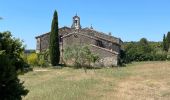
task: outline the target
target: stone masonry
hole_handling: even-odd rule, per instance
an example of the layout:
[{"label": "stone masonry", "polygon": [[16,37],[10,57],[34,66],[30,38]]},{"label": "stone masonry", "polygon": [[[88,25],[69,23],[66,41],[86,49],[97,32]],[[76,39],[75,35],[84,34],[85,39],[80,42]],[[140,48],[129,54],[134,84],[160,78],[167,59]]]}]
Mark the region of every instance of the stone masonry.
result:
[{"label": "stone masonry", "polygon": [[[92,28],[82,28],[80,24],[80,17],[78,17],[77,15],[73,17],[73,22],[71,28],[69,27],[63,27],[59,29],[60,43],[61,53],[63,54],[64,49],[68,47],[68,46],[79,45],[89,45],[91,51],[98,54],[100,58],[100,61],[95,65],[99,66],[103,66],[107,67],[112,66],[116,66],[118,65],[119,55],[121,48],[122,43],[121,39],[111,36],[110,34],[108,35],[102,32],[99,32],[95,30],[91,27]],[[36,50],[37,54],[38,52],[42,52],[48,49],[49,45],[49,34],[51,33],[46,33],[36,37],[37,43]]]}]

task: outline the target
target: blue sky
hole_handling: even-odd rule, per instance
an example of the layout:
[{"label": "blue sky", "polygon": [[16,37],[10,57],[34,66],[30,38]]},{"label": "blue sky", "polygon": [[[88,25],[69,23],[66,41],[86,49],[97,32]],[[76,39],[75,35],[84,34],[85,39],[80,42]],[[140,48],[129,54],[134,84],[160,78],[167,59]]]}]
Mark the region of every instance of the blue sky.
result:
[{"label": "blue sky", "polygon": [[82,27],[90,27],[91,23],[95,29],[107,33],[111,32],[113,36],[119,37],[124,41],[136,41],[145,36],[149,41],[161,41],[164,33],[165,35],[170,29],[170,0],[0,0],[0,17],[3,17],[3,20],[0,20],[0,32],[7,31],[7,30],[12,32],[13,36],[22,39],[27,46],[26,49],[35,49],[36,44],[35,37],[36,36],[50,31],[52,17],[55,9],[58,11],[59,19],[59,27],[67,26],[71,26],[72,22],[72,17],[77,13],[81,18],[81,23]]}]

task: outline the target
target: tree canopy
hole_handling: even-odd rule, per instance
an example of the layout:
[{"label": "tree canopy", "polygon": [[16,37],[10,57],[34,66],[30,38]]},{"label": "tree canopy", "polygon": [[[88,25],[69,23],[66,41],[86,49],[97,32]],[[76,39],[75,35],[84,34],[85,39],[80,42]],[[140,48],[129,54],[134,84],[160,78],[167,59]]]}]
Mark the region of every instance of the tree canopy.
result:
[{"label": "tree canopy", "polygon": [[167,56],[166,53],[162,52],[159,51],[159,47],[161,51],[162,50],[160,45],[162,44],[158,42],[159,43],[147,42],[149,41],[145,38],[141,38],[143,39],[139,39],[141,40],[137,42],[132,42],[124,43],[124,53],[123,58],[124,56],[123,60],[125,60],[121,62],[126,63],[133,61],[153,61],[166,60],[167,57],[165,56]]},{"label": "tree canopy", "polygon": [[22,100],[22,96],[25,96],[28,92],[29,91],[25,89],[23,85],[23,82],[19,82],[21,81],[18,79],[18,73],[19,69],[21,72],[26,66],[27,65],[22,58],[21,55],[24,49],[24,48],[21,41],[18,39],[13,38],[10,32],[2,32],[4,33],[0,33],[0,99],[3,100]]}]

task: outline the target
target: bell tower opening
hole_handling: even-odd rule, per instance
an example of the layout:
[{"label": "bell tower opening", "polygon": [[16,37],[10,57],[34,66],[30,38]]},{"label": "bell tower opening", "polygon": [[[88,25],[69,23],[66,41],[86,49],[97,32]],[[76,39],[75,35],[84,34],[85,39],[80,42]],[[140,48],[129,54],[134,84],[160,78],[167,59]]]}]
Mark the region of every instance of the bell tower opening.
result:
[{"label": "bell tower opening", "polygon": [[76,29],[76,30],[81,29],[80,21],[80,17],[78,15],[77,17],[77,13],[73,18],[73,23],[71,27],[71,28]]}]

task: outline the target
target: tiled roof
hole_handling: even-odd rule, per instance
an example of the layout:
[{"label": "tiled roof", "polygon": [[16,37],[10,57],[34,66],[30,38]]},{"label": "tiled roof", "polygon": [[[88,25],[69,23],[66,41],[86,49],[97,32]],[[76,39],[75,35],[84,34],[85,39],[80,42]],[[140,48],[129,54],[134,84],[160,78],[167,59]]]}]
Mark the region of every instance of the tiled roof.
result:
[{"label": "tiled roof", "polygon": [[[93,29],[88,28],[84,28],[77,31],[76,30],[65,26],[65,27],[60,28],[59,31],[60,34],[63,34],[64,37],[66,37],[74,33],[78,33],[86,36],[91,36],[89,37],[93,38],[97,39],[95,38],[101,39],[114,43],[121,45],[121,41],[122,42],[120,38],[117,38],[113,36],[106,34],[102,32],[97,31]],[[36,38],[43,37],[45,35],[49,35],[50,32],[46,33],[36,37]]]}]

